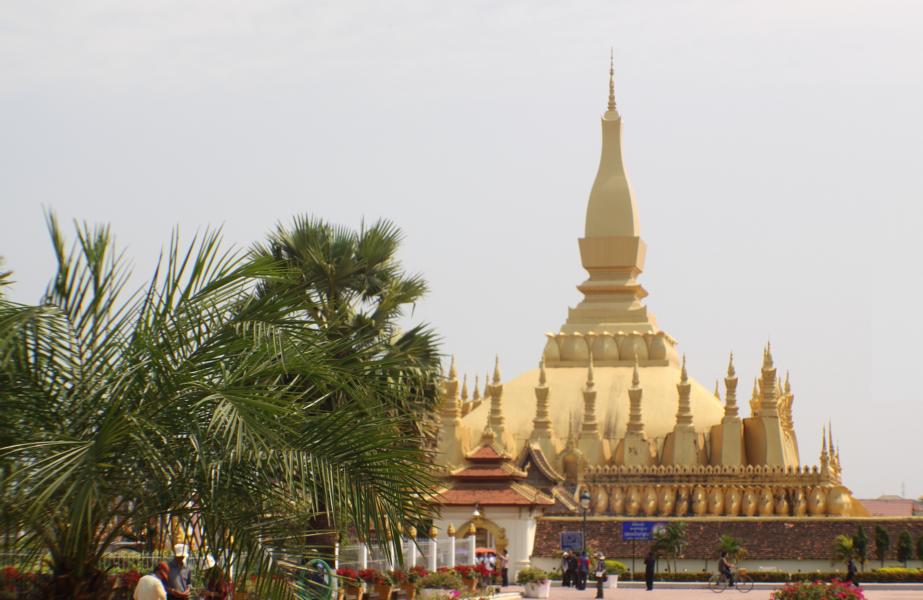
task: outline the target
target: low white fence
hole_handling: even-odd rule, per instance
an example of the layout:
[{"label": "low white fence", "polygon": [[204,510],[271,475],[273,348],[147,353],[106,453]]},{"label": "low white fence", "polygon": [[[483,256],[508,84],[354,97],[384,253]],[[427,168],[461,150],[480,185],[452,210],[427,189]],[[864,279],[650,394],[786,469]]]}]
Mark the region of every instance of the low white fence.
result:
[{"label": "low white fence", "polygon": [[[470,536],[460,539],[450,536],[445,538],[410,539],[406,538],[399,541],[403,564],[399,565],[406,569],[415,566],[422,566],[431,572],[441,567],[453,567],[457,565],[473,565],[476,557],[475,536]],[[397,543],[392,542],[390,556],[381,548],[364,544],[338,545],[335,563],[337,568],[345,567],[357,570],[372,568],[380,570],[389,570],[396,567],[395,561],[398,554]]]}]

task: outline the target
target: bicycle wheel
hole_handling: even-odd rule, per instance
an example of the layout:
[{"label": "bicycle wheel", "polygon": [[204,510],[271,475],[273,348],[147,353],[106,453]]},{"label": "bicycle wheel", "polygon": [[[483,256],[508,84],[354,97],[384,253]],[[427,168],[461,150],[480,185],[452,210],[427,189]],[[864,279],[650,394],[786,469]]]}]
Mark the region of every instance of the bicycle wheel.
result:
[{"label": "bicycle wheel", "polygon": [[735,582],[735,586],[738,591],[742,593],[746,593],[752,590],[754,585],[753,580],[747,575],[740,575]]},{"label": "bicycle wheel", "polygon": [[715,593],[721,593],[726,589],[727,585],[727,580],[718,574],[713,574],[710,578],[708,582],[708,589]]}]

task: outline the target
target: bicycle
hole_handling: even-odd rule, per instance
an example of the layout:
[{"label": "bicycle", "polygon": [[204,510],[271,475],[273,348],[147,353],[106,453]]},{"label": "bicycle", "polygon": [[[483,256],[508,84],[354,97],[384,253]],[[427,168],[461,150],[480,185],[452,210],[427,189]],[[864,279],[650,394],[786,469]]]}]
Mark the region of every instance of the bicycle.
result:
[{"label": "bicycle", "polygon": [[720,573],[713,574],[708,582],[708,588],[715,593],[720,593],[729,587],[733,587],[740,593],[746,593],[752,590],[754,585],[751,577],[747,574],[746,570],[739,569],[734,572],[734,585],[730,586],[730,583],[727,577]]}]

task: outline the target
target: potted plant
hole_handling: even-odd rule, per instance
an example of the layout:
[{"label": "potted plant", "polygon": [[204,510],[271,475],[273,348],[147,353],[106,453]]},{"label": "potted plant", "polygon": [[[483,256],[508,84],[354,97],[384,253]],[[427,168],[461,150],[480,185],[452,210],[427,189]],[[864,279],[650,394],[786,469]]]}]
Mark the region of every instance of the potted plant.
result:
[{"label": "potted plant", "polygon": [[421,600],[433,600],[451,597],[455,597],[459,595],[459,590],[463,585],[461,577],[454,569],[445,568],[441,568],[436,572],[430,573],[420,579],[419,586],[421,589]]},{"label": "potted plant", "polygon": [[465,587],[465,591],[472,592],[476,591],[479,583],[478,578],[480,574],[476,571],[476,567],[469,565],[458,565],[454,567],[455,572],[459,575]]},{"label": "potted plant", "polygon": [[523,596],[527,598],[534,598],[545,599],[549,598],[550,592],[550,580],[547,573],[544,570],[532,567],[528,567],[519,571],[517,575],[517,582],[525,587]]},{"label": "potted plant", "polygon": [[394,589],[394,581],[391,572],[385,571],[374,571],[374,578],[372,584],[379,600],[389,600],[392,592]]},{"label": "potted plant", "polygon": [[422,580],[429,574],[423,566],[413,566],[404,575],[403,579],[399,583],[400,588],[405,594],[408,600],[415,600],[416,595]]},{"label": "potted plant", "polygon": [[340,600],[362,600],[363,592],[362,582],[357,571],[347,567],[342,567],[337,569],[336,574],[341,580],[341,585],[338,594]]}]

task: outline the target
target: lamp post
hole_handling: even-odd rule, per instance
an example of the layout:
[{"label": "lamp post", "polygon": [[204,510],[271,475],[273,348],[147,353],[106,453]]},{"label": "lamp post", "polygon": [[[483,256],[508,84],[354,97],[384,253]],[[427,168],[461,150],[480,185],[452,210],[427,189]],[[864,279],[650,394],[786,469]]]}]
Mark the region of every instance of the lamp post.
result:
[{"label": "lamp post", "polygon": [[[579,496],[579,503],[583,513],[583,525],[582,529],[583,545],[583,554],[578,561],[587,560],[586,570],[589,571],[589,561],[587,555],[587,535],[586,531],[587,515],[590,506],[591,498],[589,493],[585,487]],[[583,572],[582,570],[578,570],[578,585],[577,589],[585,589],[586,585],[586,578],[588,574]]]}]

